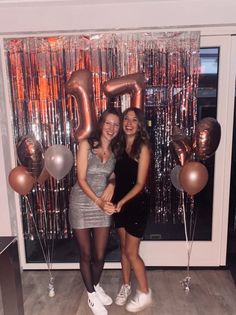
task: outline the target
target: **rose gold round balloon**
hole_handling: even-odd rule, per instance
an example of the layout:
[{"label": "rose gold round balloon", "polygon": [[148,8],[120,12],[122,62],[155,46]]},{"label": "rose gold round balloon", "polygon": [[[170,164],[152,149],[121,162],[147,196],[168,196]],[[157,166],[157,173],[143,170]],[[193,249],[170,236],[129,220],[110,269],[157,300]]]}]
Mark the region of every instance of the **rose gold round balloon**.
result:
[{"label": "rose gold round balloon", "polygon": [[78,142],[83,139],[89,136],[89,135],[96,125],[96,111],[93,100],[93,87],[92,74],[89,70],[83,69],[85,70],[78,70],[73,72],[70,78],[66,83],[66,92],[71,95],[76,99],[77,112],[79,113],[79,119],[80,123],[75,133],[75,137]]},{"label": "rose gold round balloon", "polygon": [[33,187],[34,183],[34,179],[31,175],[26,169],[26,168],[22,166],[18,166],[11,170],[8,178],[10,186],[12,187],[12,189],[21,195],[25,195],[29,193]]},{"label": "rose gold round balloon", "polygon": [[207,117],[198,122],[196,126],[196,130],[194,135],[193,138],[193,142],[192,146],[194,151],[199,159],[204,160],[212,156],[215,152],[218,147],[220,141],[221,135],[221,129],[220,125],[217,121],[217,120],[211,117]]},{"label": "rose gold round balloon", "polygon": [[145,79],[143,74],[141,73],[135,73],[131,74],[109,80],[104,83],[103,88],[104,92],[107,97],[114,97],[125,94],[130,94],[131,98],[131,107],[135,107],[138,108],[143,109],[144,101],[144,95]]},{"label": "rose gold round balloon", "polygon": [[190,195],[194,195],[199,192],[204,188],[207,183],[208,179],[208,171],[206,167],[201,163],[200,162],[190,161],[185,164],[182,168],[179,175],[180,183],[185,192],[186,192]]}]

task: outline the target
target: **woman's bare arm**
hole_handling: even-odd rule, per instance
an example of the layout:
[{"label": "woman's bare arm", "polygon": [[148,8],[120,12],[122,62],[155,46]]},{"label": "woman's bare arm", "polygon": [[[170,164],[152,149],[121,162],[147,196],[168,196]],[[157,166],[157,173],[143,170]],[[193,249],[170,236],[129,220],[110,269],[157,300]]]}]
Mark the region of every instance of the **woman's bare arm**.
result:
[{"label": "woman's bare arm", "polygon": [[115,175],[113,172],[109,178],[108,183],[101,196],[102,199],[109,202],[112,198],[114,193],[115,185]]}]

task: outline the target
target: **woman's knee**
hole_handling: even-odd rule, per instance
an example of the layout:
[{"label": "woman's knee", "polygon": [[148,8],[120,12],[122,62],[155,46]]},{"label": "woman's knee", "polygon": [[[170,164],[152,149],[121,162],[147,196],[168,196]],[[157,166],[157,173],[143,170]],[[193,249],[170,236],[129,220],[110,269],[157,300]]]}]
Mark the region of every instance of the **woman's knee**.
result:
[{"label": "woman's knee", "polygon": [[88,252],[81,251],[80,254],[80,262],[88,263],[89,264],[91,262],[92,258],[90,253]]},{"label": "woman's knee", "polygon": [[103,263],[105,258],[103,254],[99,254],[101,255],[96,255],[93,257],[93,261],[96,265],[97,264]]},{"label": "woman's knee", "polygon": [[131,262],[137,259],[138,257],[138,252],[132,248],[125,248],[125,255],[128,259],[130,262]]},{"label": "woman's knee", "polygon": [[126,255],[126,249],[125,244],[120,244],[120,249],[121,255]]}]

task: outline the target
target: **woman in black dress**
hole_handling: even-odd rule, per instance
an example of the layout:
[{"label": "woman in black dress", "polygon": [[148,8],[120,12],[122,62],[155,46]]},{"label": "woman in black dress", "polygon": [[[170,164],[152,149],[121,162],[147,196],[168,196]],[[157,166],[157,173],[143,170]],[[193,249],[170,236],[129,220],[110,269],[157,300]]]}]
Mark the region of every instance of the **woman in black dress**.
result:
[{"label": "woman in black dress", "polygon": [[113,201],[116,205],[116,214],[113,215],[115,224],[120,238],[122,274],[123,278],[123,283],[115,301],[116,305],[124,305],[131,292],[130,280],[131,268],[133,269],[137,280],[138,289],[134,298],[126,306],[126,310],[133,312],[137,312],[142,310],[152,303],[151,291],[148,286],[147,278],[144,263],[139,254],[139,247],[141,239],[144,233],[148,215],[148,210],[146,206],[144,189],[148,173],[150,162],[150,146],[147,133],[145,129],[145,120],[142,111],[136,108],[129,108],[123,112],[122,124],[123,130],[123,149],[116,163],[115,169],[116,185]]}]

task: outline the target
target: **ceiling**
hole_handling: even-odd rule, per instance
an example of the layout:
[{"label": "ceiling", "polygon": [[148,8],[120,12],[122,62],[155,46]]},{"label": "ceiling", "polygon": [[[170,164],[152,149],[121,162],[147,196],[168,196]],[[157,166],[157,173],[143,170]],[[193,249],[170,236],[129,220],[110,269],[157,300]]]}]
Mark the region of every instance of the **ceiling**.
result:
[{"label": "ceiling", "polygon": [[[190,2],[190,1],[194,2],[203,1],[205,0],[0,0],[0,5],[7,5],[5,6],[12,5],[16,6],[18,5],[20,6],[29,5],[33,6],[34,4],[37,5],[90,5],[111,4],[118,4],[123,3],[121,4],[132,3],[143,3],[147,4],[156,3],[160,3],[164,4],[165,3],[186,1]],[[216,2],[222,0],[215,0]],[[207,1],[211,1],[213,0],[209,0]],[[225,0],[223,1],[227,1],[229,0]]]},{"label": "ceiling", "polygon": [[[12,3],[16,4],[29,3],[46,3],[65,4],[69,4],[84,5],[88,4],[90,5],[94,4],[93,5],[108,3],[118,3],[123,2],[121,3],[136,2],[146,2],[173,1],[173,0],[146,0],[148,1],[142,0],[0,0],[0,3],[12,4]],[[174,0],[176,1],[178,1],[179,0]]]}]

